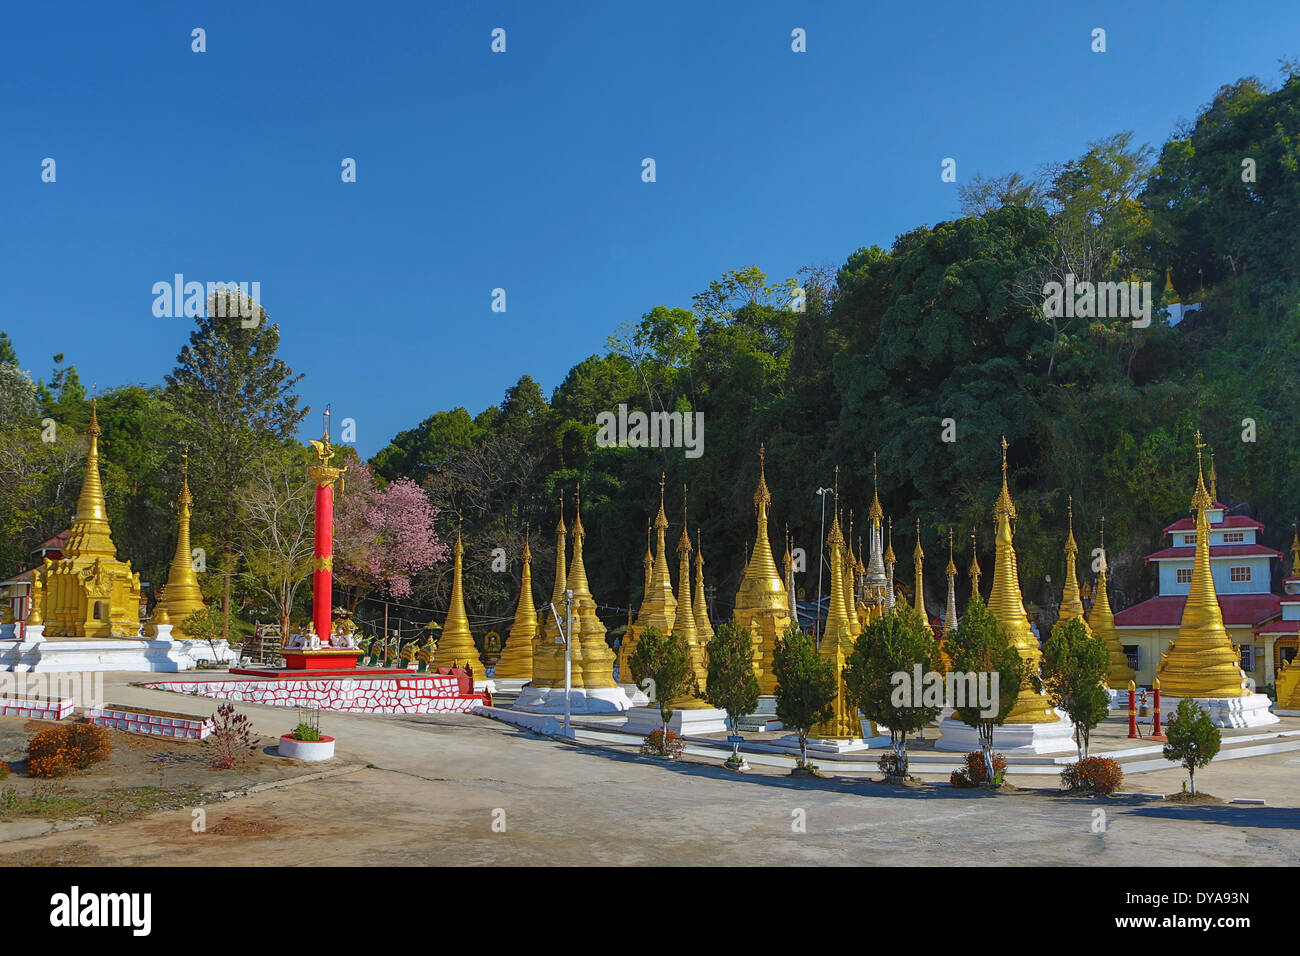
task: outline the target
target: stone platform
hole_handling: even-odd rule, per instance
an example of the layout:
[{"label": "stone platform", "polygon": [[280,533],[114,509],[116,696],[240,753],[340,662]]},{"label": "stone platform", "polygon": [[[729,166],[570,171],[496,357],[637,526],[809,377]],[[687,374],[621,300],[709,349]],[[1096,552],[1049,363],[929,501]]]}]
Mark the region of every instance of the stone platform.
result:
[{"label": "stone platform", "polygon": [[[632,704],[623,688],[617,686],[613,688],[593,688],[571,687],[569,693],[569,708],[571,714],[617,713],[629,710]],[[521,690],[513,710],[541,714],[563,714],[565,707],[565,692],[563,687],[541,688],[529,684]]]},{"label": "stone platform", "polygon": [[[1007,754],[1052,754],[1076,751],[1073,735],[1073,726],[1068,719],[1062,718],[1053,722],[1029,724],[1005,724],[994,728],[994,749]],[[938,726],[941,736],[934,748],[940,751],[970,752],[981,748],[977,729],[954,717],[940,719]]]},{"label": "stone platform", "polygon": [[323,710],[382,714],[467,712],[486,702],[484,694],[463,692],[458,676],[407,673],[402,676],[362,676],[342,677],[308,676],[296,671],[296,676],[282,679],[242,679],[184,680],[145,682],[140,686],[221,700],[233,700],[281,707],[316,706]]}]

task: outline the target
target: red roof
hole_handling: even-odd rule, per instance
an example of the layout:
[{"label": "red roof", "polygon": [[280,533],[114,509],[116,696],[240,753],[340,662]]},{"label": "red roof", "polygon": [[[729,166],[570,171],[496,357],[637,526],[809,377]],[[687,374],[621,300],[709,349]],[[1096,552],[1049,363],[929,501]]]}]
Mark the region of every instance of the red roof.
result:
[{"label": "red roof", "polygon": [[[1162,595],[1150,599],[1115,614],[1115,626],[1120,627],[1177,627],[1181,621],[1183,609],[1187,599],[1186,595]],[[1248,626],[1253,627],[1279,613],[1280,599],[1278,595],[1267,593],[1253,594],[1234,594],[1218,596],[1225,624],[1232,627]]]},{"label": "red roof", "polygon": [[[1264,526],[1254,519],[1240,515],[1226,515],[1220,523],[1210,525],[1212,531],[1233,528],[1252,528],[1263,531]],[[1172,532],[1183,531],[1194,531],[1196,527],[1196,521],[1194,517],[1185,517],[1163,529],[1163,533],[1167,534]]]},{"label": "red roof", "polygon": [[1279,619],[1257,628],[1256,633],[1260,635],[1282,634],[1283,635],[1295,635],[1300,632],[1300,621]]},{"label": "red roof", "polygon": [[[1258,557],[1281,558],[1281,553],[1259,544],[1226,544],[1224,545],[1211,545],[1209,551],[1211,558],[1228,557]],[[1167,548],[1149,555],[1145,559],[1147,563],[1160,560],[1193,559],[1195,555],[1195,546],[1191,545]]]},{"label": "red roof", "polygon": [[33,554],[43,551],[50,550],[56,550],[61,551],[65,548],[71,529],[66,529],[43,543],[33,550]]}]

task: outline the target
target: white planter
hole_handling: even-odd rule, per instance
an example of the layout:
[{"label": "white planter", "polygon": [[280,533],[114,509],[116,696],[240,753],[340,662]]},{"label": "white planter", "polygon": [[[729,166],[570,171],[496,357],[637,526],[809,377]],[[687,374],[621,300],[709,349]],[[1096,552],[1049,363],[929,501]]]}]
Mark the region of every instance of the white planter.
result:
[{"label": "white planter", "polygon": [[304,761],[322,761],[330,759],[334,756],[335,738],[323,735],[319,741],[301,741],[296,739],[290,734],[284,734],[280,738],[278,749],[279,755]]}]

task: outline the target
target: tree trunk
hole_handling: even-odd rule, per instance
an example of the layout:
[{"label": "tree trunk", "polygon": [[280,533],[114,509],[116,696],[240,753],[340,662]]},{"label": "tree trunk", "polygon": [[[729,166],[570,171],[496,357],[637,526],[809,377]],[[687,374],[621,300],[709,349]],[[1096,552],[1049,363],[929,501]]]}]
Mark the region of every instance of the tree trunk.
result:
[{"label": "tree trunk", "polygon": [[222,639],[229,641],[229,630],[231,595],[231,550],[228,543],[224,550],[223,568],[224,590],[222,601]]},{"label": "tree trunk", "polygon": [[1195,783],[1194,778],[1194,768],[1189,768],[1190,790],[1192,796],[1196,795]]}]

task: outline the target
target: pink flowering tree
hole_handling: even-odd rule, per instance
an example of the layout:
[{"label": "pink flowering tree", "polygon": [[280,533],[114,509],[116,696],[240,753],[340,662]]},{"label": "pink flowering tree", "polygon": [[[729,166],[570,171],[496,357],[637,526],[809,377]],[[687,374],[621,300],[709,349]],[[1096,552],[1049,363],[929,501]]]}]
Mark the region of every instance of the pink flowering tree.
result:
[{"label": "pink flowering tree", "polygon": [[344,490],[336,499],[335,546],[338,582],[349,591],[348,608],[352,611],[370,592],[378,592],[396,601],[412,594],[412,575],[448,558],[449,550],[439,539],[435,529],[438,510],[419,486],[408,478],[401,478],[382,488],[377,487],[371,469],[363,462],[350,462],[344,477]]}]

